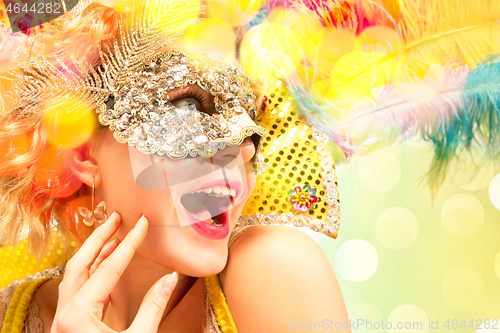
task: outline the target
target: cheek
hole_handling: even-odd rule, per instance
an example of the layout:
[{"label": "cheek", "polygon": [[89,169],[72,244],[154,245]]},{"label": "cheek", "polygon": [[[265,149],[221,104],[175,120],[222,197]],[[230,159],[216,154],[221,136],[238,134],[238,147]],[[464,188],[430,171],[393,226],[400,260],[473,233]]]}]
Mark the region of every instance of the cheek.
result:
[{"label": "cheek", "polygon": [[131,167],[127,150],[123,149],[123,147],[112,144],[108,145],[105,143],[101,149],[100,159],[98,161],[99,168],[102,178],[103,190],[108,201],[118,201],[116,200],[120,195],[124,198],[127,198],[128,194],[135,193],[137,190]]},{"label": "cheek", "polygon": [[106,140],[101,148],[98,162],[99,168],[102,178],[102,190],[108,209],[108,215],[115,211],[121,214],[123,223],[126,229],[130,229],[144,213],[151,222],[160,220],[161,216],[167,215],[173,206],[171,196],[168,189],[156,190],[142,188],[137,185],[134,178],[127,145],[118,143],[111,137],[112,141]]},{"label": "cheek", "polygon": [[244,140],[244,141],[240,146],[242,156],[245,162],[246,162],[250,161],[255,154],[256,151],[254,146],[253,143],[250,138],[248,138]]},{"label": "cheek", "polygon": [[246,173],[247,182],[248,190],[248,198],[250,195],[253,191],[256,185],[256,175],[251,163],[246,163],[245,167]]}]

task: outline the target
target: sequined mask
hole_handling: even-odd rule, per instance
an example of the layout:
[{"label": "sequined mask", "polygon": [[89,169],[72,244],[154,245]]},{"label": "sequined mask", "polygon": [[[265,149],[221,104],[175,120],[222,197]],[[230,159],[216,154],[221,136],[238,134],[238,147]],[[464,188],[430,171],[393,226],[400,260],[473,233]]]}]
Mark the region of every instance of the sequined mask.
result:
[{"label": "sequined mask", "polygon": [[[166,54],[157,55],[146,63],[142,71],[125,73],[112,82],[106,82],[114,95],[114,105],[109,109],[101,108],[99,115],[100,123],[111,128],[117,141],[136,147],[142,153],[178,158],[201,156],[202,157],[212,157],[217,151],[232,145],[239,145],[245,138],[254,134],[265,135],[265,129],[253,121],[257,109],[256,100],[249,81],[242,69],[230,63],[219,60],[205,54],[189,54],[173,49]],[[214,97],[215,113],[211,115],[198,110],[192,105],[186,108],[176,108],[169,99],[168,92],[176,88],[181,88],[189,85],[197,85]]]}]

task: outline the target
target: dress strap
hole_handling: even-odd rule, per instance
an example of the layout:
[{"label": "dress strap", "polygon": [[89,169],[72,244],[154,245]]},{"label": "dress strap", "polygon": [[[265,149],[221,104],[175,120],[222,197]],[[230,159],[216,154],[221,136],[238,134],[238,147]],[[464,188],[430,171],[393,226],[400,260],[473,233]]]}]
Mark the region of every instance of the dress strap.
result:
[{"label": "dress strap", "polygon": [[228,305],[220,283],[219,275],[214,275],[204,278],[207,292],[209,299],[217,320],[218,324],[220,328],[223,333],[239,333],[237,328],[233,317]]},{"label": "dress strap", "polygon": [[29,280],[20,284],[14,293],[12,298],[6,311],[1,332],[0,333],[22,333],[24,327],[27,314],[27,310],[32,298],[32,296],[40,285],[53,278],[54,277],[48,276],[38,279]]}]

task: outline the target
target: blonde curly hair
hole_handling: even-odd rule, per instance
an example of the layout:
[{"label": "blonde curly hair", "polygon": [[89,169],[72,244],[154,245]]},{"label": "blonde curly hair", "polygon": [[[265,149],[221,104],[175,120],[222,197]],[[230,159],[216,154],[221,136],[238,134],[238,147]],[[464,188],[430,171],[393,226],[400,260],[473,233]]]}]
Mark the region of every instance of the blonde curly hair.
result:
[{"label": "blonde curly hair", "polygon": [[[43,112],[21,116],[16,108],[16,98],[12,98],[11,90],[19,83],[14,73],[21,72],[21,68],[13,68],[11,63],[8,68],[0,65],[0,149],[3,157],[0,166],[0,223],[0,245],[15,244],[27,235],[29,245],[34,253],[42,256],[46,253],[51,233],[55,229],[67,231],[78,239],[84,237],[70,219],[72,213],[64,214],[73,200],[89,195],[89,187],[76,183],[67,174],[54,177],[42,175],[47,181],[43,183],[36,179],[41,177],[38,166],[45,163],[44,156],[51,147],[48,137],[47,129],[42,123],[45,116]],[[123,20],[123,15],[108,6],[98,3],[92,3],[77,14],[70,12],[61,18],[59,24],[54,25],[48,30],[30,39],[30,43],[26,43],[26,54],[33,58],[41,56],[51,63],[56,57],[69,65],[74,58],[81,64],[88,64],[89,68],[97,68],[100,64],[99,50],[115,42],[119,33],[119,20]],[[88,144],[75,149],[72,153],[83,154],[88,150]],[[58,150],[56,154],[66,154],[68,151]],[[18,65],[29,68],[27,63]],[[71,192],[66,190],[72,186]],[[9,38],[18,38],[13,35]]]},{"label": "blonde curly hair", "polygon": [[[51,99],[38,94],[35,100],[16,104],[17,101],[23,100],[23,84],[32,85],[28,80],[19,79],[20,75],[14,75],[12,65],[3,67],[0,63],[0,149],[5,157],[0,166],[0,203],[4,209],[0,213],[0,244],[15,244],[27,235],[29,245],[39,255],[44,255],[53,229],[67,232],[81,242],[89,235],[89,228],[82,228],[81,218],[76,211],[77,206],[91,207],[90,203],[81,200],[89,197],[91,191],[88,186],[84,185],[69,172],[57,173],[50,169],[50,160],[45,156],[50,153],[60,161],[62,155],[89,154],[89,149],[96,146],[97,133],[102,127],[97,126],[90,140],[79,147],[71,149],[65,149],[52,144],[50,138],[50,128],[43,125],[49,111],[43,108],[45,102]],[[59,22],[51,24],[50,28],[27,41],[25,54],[34,61],[20,64],[14,71],[29,71],[32,77],[45,79],[43,69],[37,67],[37,59],[44,59],[41,63],[46,63],[58,70],[62,67],[62,73],[67,69],[81,76],[101,71],[103,53],[116,52],[115,45],[128,42],[123,38],[129,19],[134,20],[134,9],[130,14],[118,12],[108,0],[82,0],[75,8],[60,18]],[[187,17],[186,22],[198,22],[193,17],[193,10],[187,10],[200,2],[194,1],[183,15],[170,5],[182,7],[188,5],[166,0],[160,5],[147,2],[146,6],[152,6],[147,20],[157,20],[156,11],[158,7],[175,12],[175,16],[181,19],[173,19],[172,27],[186,28],[181,17]],[[158,18],[159,28],[174,36],[178,36],[169,25],[170,17]],[[244,33],[243,29],[235,29],[238,45]],[[154,39],[165,35],[157,34],[150,45],[159,45]],[[197,9],[195,15],[203,15],[199,19],[204,18],[203,13]],[[15,86],[19,87],[17,95],[12,93]],[[24,104],[29,107],[28,112],[23,112]],[[68,95],[73,87],[68,86]],[[135,12],[137,17],[143,13]],[[94,105],[90,109],[98,107]],[[170,37],[169,42],[174,40]]]}]

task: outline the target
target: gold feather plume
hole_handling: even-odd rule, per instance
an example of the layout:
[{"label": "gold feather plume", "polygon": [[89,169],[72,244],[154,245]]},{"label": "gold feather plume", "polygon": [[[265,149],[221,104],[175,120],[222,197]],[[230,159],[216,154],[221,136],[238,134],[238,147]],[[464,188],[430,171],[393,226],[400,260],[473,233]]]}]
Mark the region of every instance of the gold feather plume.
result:
[{"label": "gold feather plume", "polygon": [[390,76],[384,83],[391,83],[391,80],[402,80],[406,77],[422,77],[432,64],[439,63],[450,58],[456,58],[466,64],[471,65],[479,61],[485,56],[500,51],[500,2],[492,0],[442,0],[438,1],[420,0],[384,0],[381,6],[398,7],[396,12],[399,16],[393,18],[402,40],[402,46],[386,43],[382,45],[371,46],[365,49],[376,55],[375,61],[368,61],[361,63],[354,61],[353,68],[338,78],[338,84],[348,84],[353,80],[363,80],[364,75],[372,75],[381,67],[392,67],[391,62],[397,61],[400,74]]},{"label": "gold feather plume", "polygon": [[[118,34],[111,45],[102,44],[100,40],[89,41],[100,49],[97,70],[88,61],[72,57],[68,63],[55,53],[51,55],[33,57],[29,59],[21,75],[16,72],[12,73],[17,79],[11,92],[7,94],[8,98],[18,100],[16,108],[18,114],[24,116],[38,114],[43,106],[40,101],[69,95],[80,99],[95,107],[100,105],[109,98],[114,88],[107,84],[119,80],[125,73],[138,70],[143,63],[161,48],[172,42],[184,31],[186,27],[197,22],[203,10],[202,4],[198,0],[178,1],[172,0],[154,1],[147,0],[143,1],[128,1],[124,3],[112,3],[106,4],[114,9],[118,7],[117,13]],[[74,8],[61,18],[61,26],[64,27],[82,16],[88,15],[89,8],[98,3],[94,1],[80,1]]]}]

